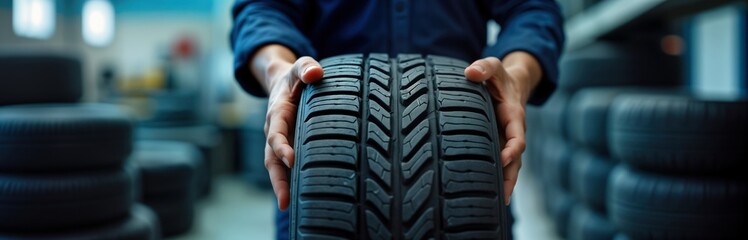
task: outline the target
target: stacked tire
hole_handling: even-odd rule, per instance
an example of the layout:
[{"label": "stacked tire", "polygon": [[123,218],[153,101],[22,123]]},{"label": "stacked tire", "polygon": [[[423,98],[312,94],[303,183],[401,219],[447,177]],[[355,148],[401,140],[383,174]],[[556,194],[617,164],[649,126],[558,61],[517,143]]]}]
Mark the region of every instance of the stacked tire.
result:
[{"label": "stacked tire", "polygon": [[198,196],[203,197],[208,196],[212,190],[213,182],[213,170],[215,150],[220,140],[220,132],[216,127],[208,124],[196,124],[198,125],[173,126],[169,125],[159,126],[139,126],[136,130],[136,139],[141,140],[172,141],[184,142],[198,147],[202,156],[200,158],[203,162],[197,170],[199,173],[197,174],[198,178],[197,183],[199,189]]},{"label": "stacked tire", "polygon": [[192,227],[195,217],[195,204],[198,191],[197,181],[200,167],[203,163],[199,150],[194,146],[186,143],[171,141],[137,141],[133,159],[140,173],[142,194],[140,198],[143,204],[153,209],[158,217],[164,238],[188,232]]},{"label": "stacked tire", "polygon": [[607,184],[609,176],[616,163],[609,155],[607,140],[608,113],[611,105],[616,96],[628,91],[641,91],[637,89],[616,88],[588,88],[578,91],[572,98],[568,108],[569,116],[567,124],[570,136],[576,147],[572,156],[573,160],[570,169],[570,188],[572,193],[578,201],[570,214],[568,229],[568,240],[594,240],[613,239],[617,232],[613,224],[608,220],[606,206]]},{"label": "stacked tire", "polygon": [[268,172],[264,164],[264,151],[267,142],[264,131],[265,121],[267,110],[267,100],[258,100],[254,109],[248,110],[250,111],[246,116],[246,120],[241,133],[241,141],[243,144],[241,149],[242,163],[242,174],[245,180],[251,185],[264,189],[272,189]]},{"label": "stacked tire", "polygon": [[613,155],[623,163],[614,169],[608,184],[607,206],[611,221],[630,239],[747,239],[748,233],[744,230],[748,223],[748,184],[745,173],[748,139],[748,100],[710,100],[685,94],[634,94],[619,96],[613,103],[610,117],[609,142]]},{"label": "stacked tire", "polygon": [[78,101],[82,95],[83,84],[81,63],[77,58],[65,53],[52,53],[46,50],[42,53],[14,52],[3,51],[0,55],[0,71],[3,75],[0,81],[0,106],[9,105],[39,103],[73,103]]},{"label": "stacked tire", "polygon": [[[625,44],[610,42],[597,42],[576,51],[567,53],[559,64],[561,68],[558,85],[554,94],[540,107],[527,107],[527,147],[524,157],[526,174],[537,176],[541,179],[545,208],[553,220],[558,234],[564,238],[571,238],[569,228],[574,227],[576,232],[582,223],[579,216],[572,220],[572,215],[580,216],[595,213],[599,214],[583,219],[604,219],[602,208],[593,209],[573,210],[578,203],[591,201],[586,193],[583,197],[578,181],[587,182],[589,178],[602,178],[606,169],[611,167],[612,163],[605,149],[604,141],[596,140],[587,141],[590,146],[575,140],[570,125],[579,124],[577,113],[570,105],[578,92],[591,87],[654,86],[672,86],[680,83],[678,58],[664,54],[656,48],[660,46],[655,42],[649,43]],[[599,131],[605,132],[605,122],[597,120],[604,119],[598,116],[596,120],[589,120],[581,127],[588,130],[584,134],[600,134]],[[601,206],[601,199],[596,199],[594,205]],[[598,194],[601,189],[599,185],[596,190],[590,190]],[[586,177],[579,177],[580,172],[586,172]],[[608,98],[606,104],[610,104],[612,98]],[[596,117],[601,113],[594,113]]]},{"label": "stacked tire", "polygon": [[47,105],[20,105],[0,108],[0,239],[159,239],[159,227],[154,214],[147,208],[135,205],[137,173],[127,162],[132,146],[132,127],[128,116],[114,106],[93,104],[51,104]]}]

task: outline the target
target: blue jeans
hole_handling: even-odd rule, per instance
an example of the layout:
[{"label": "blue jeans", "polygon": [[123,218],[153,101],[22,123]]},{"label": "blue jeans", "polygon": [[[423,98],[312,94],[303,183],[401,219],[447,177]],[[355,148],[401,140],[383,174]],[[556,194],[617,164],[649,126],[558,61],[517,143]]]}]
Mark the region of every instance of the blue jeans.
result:
[{"label": "blue jeans", "polygon": [[[276,214],[275,218],[276,222],[276,239],[281,240],[289,240],[289,211],[281,211],[276,208]],[[508,227],[507,232],[508,240],[513,240],[513,232],[512,228],[514,221],[513,213],[512,213],[510,205],[506,207],[507,219],[507,225]]]}]

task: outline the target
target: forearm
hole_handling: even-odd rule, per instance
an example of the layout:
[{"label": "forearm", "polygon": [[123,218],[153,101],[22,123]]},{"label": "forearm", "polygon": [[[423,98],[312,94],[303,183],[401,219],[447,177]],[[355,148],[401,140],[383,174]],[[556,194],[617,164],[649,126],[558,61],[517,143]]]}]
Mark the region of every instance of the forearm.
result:
[{"label": "forearm", "polygon": [[249,66],[251,72],[266,92],[269,92],[271,84],[271,76],[278,73],[279,69],[283,67],[294,63],[297,58],[293,52],[285,46],[277,44],[270,44],[260,48],[251,58]]},{"label": "forearm", "polygon": [[532,55],[523,51],[515,51],[507,55],[502,61],[504,67],[508,74],[519,83],[523,103],[526,103],[533,90],[539,83],[543,76],[542,69],[537,59]]}]

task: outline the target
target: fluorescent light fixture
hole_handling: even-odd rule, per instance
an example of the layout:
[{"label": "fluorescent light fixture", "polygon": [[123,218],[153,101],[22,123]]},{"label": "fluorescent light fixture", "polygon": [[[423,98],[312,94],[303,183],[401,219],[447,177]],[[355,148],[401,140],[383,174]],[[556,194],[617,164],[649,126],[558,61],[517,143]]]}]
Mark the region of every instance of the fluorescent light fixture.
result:
[{"label": "fluorescent light fixture", "polygon": [[741,37],[740,9],[734,5],[729,5],[711,10],[697,15],[693,21],[692,39],[693,45],[691,61],[692,86],[696,92],[711,95],[733,96],[740,93],[740,49]]},{"label": "fluorescent light fixture", "polygon": [[47,39],[51,37],[55,29],[55,5],[53,0],[13,0],[13,29],[16,35],[24,37],[42,39]]},{"label": "fluorescent light fixture", "polygon": [[98,47],[103,47],[109,45],[113,39],[115,25],[114,12],[113,7],[109,1],[105,0],[88,0],[84,5],[82,15],[82,33],[84,41],[90,45]]}]

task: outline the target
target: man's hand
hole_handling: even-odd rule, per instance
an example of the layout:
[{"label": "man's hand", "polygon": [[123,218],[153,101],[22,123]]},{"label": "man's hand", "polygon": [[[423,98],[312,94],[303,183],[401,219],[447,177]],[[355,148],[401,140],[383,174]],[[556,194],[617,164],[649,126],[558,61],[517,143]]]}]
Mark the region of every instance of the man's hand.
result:
[{"label": "man's hand", "polygon": [[530,54],[523,52],[514,52],[506,56],[503,62],[494,57],[490,57],[478,60],[465,69],[464,73],[467,79],[474,82],[485,82],[493,100],[500,131],[503,131],[504,145],[501,154],[503,168],[505,204],[509,205],[510,197],[516,184],[522,163],[521,156],[525,149],[525,104],[532,90],[540,81],[541,69],[536,59]]},{"label": "man's hand", "polygon": [[309,57],[302,57],[294,61],[295,57],[287,48],[277,45],[268,45],[257,52],[251,64],[252,71],[269,94],[268,103],[268,110],[264,129],[267,139],[264,163],[268,171],[274,192],[278,200],[278,207],[282,210],[287,209],[290,200],[289,181],[285,171],[292,167],[295,161],[294,157],[293,138],[298,103],[302,84],[309,84],[320,80],[323,75],[323,70],[318,62]]}]

